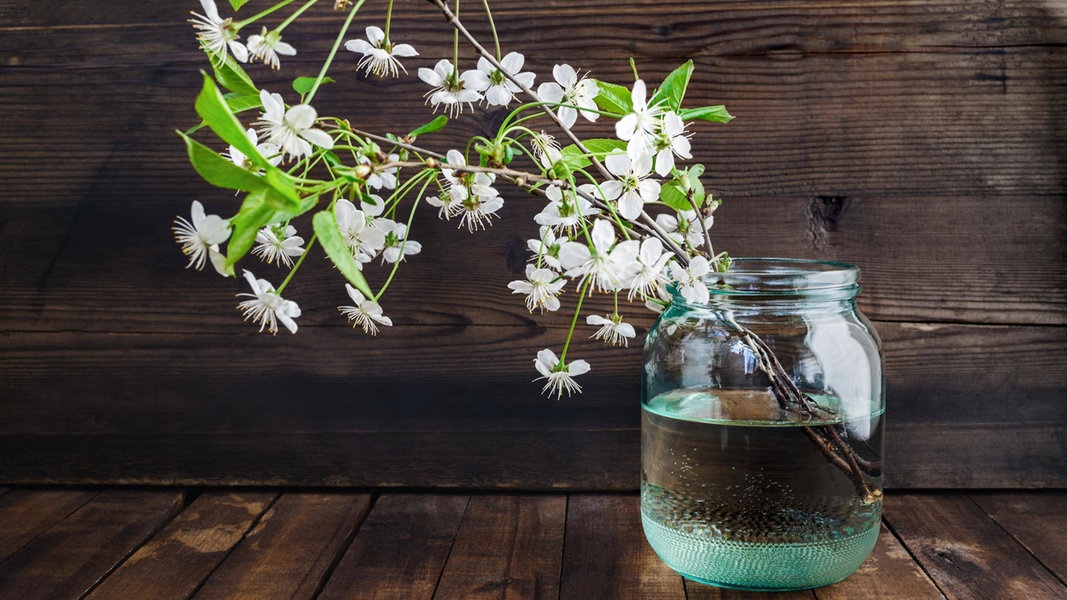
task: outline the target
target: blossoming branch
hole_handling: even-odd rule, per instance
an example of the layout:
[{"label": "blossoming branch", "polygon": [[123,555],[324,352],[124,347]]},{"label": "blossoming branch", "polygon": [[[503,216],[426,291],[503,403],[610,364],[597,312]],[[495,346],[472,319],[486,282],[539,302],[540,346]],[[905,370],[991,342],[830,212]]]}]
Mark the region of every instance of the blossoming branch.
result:
[{"label": "blossoming branch", "polygon": [[[542,349],[533,360],[545,393],[557,397],[582,391],[574,378],[591,370],[587,361],[567,357],[580,322],[589,327],[590,337],[625,346],[636,334],[622,307],[638,305],[658,312],[670,301],[669,284],[689,302],[707,302],[706,274],[729,269],[729,257],[714,251],[709,230],[719,201],[706,194],[701,182],[704,166],[690,163],[693,121],[725,123],[732,118],[723,106],[682,107],[693,69],[691,60],[673,71],[654,90],[636,73],[626,86],[592,78],[590,67],[557,63],[540,83],[520,52],[502,53],[488,2],[476,3],[475,18],[487,20],[494,35],[491,49],[473,37],[459,16],[461,5],[432,0],[455,37],[452,56],[427,58],[392,32],[393,1],[387,0],[385,23],[362,22],[363,37],[351,33],[367,0],[332,2],[339,24],[333,45],[317,76],[294,78],[291,92],[256,86],[254,63],[274,71],[300,50],[283,40],[285,31],[320,2],[283,0],[239,20],[247,0],[229,0],[233,16],[223,17],[214,0],[202,0],[189,21],[212,67],[195,102],[201,125],[182,134],[192,165],[209,184],[243,193],[240,206],[215,216],[194,199],[190,219],[177,217],[173,232],[192,269],[210,265],[223,276],[234,276],[239,262],[256,259],[288,271],[277,287],[241,267],[251,292],[240,293],[239,310],[262,331],[277,332],[279,324],[296,334],[301,310],[288,289],[306,258],[317,244],[342,275],[350,305],[338,306],[339,314],[371,336],[392,325],[380,302],[403,263],[424,251],[411,229],[416,212],[427,207],[472,234],[491,226],[505,206],[501,183],[523,190],[543,206],[532,228],[525,278],[507,284],[531,312],[559,311],[567,288],[574,292],[571,325],[559,353]],[[427,89],[422,102],[435,117],[410,132],[367,132],[351,125],[359,119],[319,114],[311,103],[326,83],[357,85],[357,72],[376,77],[408,76],[410,66]],[[513,107],[493,137],[475,136],[462,149],[425,147],[423,139],[480,107]],[[612,296],[614,309],[610,314],[583,314],[582,302],[594,293]],[[608,124],[606,137],[580,139],[572,128],[578,120]],[[389,271],[384,283],[374,290],[362,274],[376,263]],[[200,142],[191,136],[206,127],[217,136]],[[310,225],[310,236],[297,235]]]}]

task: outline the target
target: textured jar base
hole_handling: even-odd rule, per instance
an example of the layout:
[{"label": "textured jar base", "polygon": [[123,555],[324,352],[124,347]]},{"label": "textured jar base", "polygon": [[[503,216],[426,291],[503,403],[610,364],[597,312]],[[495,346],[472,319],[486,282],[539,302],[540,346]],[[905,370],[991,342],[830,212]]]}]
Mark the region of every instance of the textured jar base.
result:
[{"label": "textured jar base", "polygon": [[722,588],[755,591],[782,591],[807,589],[829,585],[845,579],[859,568],[874,547],[880,529],[876,526],[852,536],[826,542],[775,544],[713,539],[684,533],[664,526],[642,514],[644,531],[652,548],[667,565],[687,579]]}]

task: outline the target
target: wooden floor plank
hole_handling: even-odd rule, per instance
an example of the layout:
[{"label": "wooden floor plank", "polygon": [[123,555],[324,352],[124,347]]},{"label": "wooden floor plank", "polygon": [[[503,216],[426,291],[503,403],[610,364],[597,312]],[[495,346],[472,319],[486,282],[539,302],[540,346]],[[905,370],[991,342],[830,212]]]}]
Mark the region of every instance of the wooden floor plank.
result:
[{"label": "wooden floor plank", "polygon": [[559,576],[563,550],[567,499],[561,495],[508,495],[476,495],[470,499],[435,595],[435,600],[522,599],[556,598],[559,593]]},{"label": "wooden floor plank", "polygon": [[882,600],[888,598],[905,598],[909,600],[944,599],[943,595],[889,529],[883,523],[877,544],[869,557],[854,574],[839,583],[814,590],[817,600]]},{"label": "wooden floor plank", "polygon": [[989,492],[975,493],[970,495],[980,507],[1063,581],[1067,581],[1067,491],[1042,491],[1038,492]]},{"label": "wooden floor plank", "polygon": [[0,562],[6,560],[24,545],[92,499],[99,492],[95,490],[61,490],[17,489],[0,497]]},{"label": "wooden floor plank", "polygon": [[127,560],[88,596],[88,600],[102,600],[128,598],[188,598],[205,580],[241,540],[277,495],[269,492],[240,493],[221,491],[209,491],[200,496]]},{"label": "wooden floor plank", "polygon": [[365,600],[431,600],[469,501],[469,496],[430,494],[389,494],[378,498],[352,544],[334,571],[318,600],[349,600],[356,597]]},{"label": "wooden floor plank", "polygon": [[640,520],[639,499],[636,495],[583,495],[572,495],[568,502],[566,541],[561,581],[560,600],[583,600],[593,598],[679,600],[685,598],[685,589],[681,578],[658,558],[645,540]]},{"label": "wooden floor plank", "polygon": [[304,599],[313,597],[319,590],[326,576],[359,526],[370,507],[370,495],[347,493],[288,493],[281,496],[194,596],[198,600],[260,600],[264,598]]},{"label": "wooden floor plank", "polygon": [[0,598],[31,600],[39,598],[78,598],[88,592],[105,575],[146,541],[179,510],[183,502],[183,493],[176,490],[134,490],[116,489],[103,492],[24,546],[8,560],[0,564]]},{"label": "wooden floor plank", "polygon": [[887,500],[886,519],[890,527],[949,599],[979,599],[1061,600],[1067,596],[1067,587],[965,495],[933,494],[892,494]]}]

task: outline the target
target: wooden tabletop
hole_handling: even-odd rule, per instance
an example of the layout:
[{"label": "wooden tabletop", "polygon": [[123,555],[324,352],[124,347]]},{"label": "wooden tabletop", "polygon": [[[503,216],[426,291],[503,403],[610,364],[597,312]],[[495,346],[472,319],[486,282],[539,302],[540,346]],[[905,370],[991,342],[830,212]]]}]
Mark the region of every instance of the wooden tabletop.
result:
[{"label": "wooden tabletop", "polygon": [[292,599],[498,599],[688,599],[739,598],[795,599],[934,598],[1067,599],[1067,492],[890,493],[879,544],[859,572],[837,585],[810,591],[775,594],[738,593],[685,581],[658,561],[642,536],[636,494],[493,493],[242,489],[40,488],[0,488],[0,598],[9,599]]}]

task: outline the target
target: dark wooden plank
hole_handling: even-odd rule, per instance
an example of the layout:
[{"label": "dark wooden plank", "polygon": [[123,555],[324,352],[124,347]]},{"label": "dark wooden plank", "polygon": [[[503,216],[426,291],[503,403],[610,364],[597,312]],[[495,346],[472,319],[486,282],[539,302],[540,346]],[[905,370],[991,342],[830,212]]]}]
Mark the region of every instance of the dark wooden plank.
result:
[{"label": "dark wooden plank", "polygon": [[99,492],[92,490],[31,489],[17,489],[8,493],[0,495],[0,563],[10,557],[24,545],[66,517],[92,499]]},{"label": "dark wooden plank", "polygon": [[994,520],[1023,545],[1040,561],[1063,581],[1067,581],[1067,498],[1066,491],[1043,491],[1039,492],[978,492],[970,494],[971,498]]},{"label": "dark wooden plank", "polygon": [[640,520],[639,497],[631,495],[572,495],[569,499],[567,511],[567,525],[560,594],[561,600],[582,600],[590,598],[638,599],[653,598],[668,600],[685,598],[685,590],[681,577],[662,562],[655,554],[645,540]]},{"label": "dark wooden plank", "polygon": [[895,536],[883,523],[877,544],[869,557],[857,571],[843,581],[814,591],[817,600],[881,600],[887,598],[905,598],[911,600],[935,600],[944,599],[943,595]]},{"label": "dark wooden plank", "polygon": [[144,543],[181,508],[183,493],[175,490],[140,491],[139,490],[105,490],[89,502],[21,548],[16,554],[0,564],[0,597],[30,600],[37,598],[78,598],[87,593],[109,572]]},{"label": "dark wooden plank", "polygon": [[189,598],[193,593],[241,540],[277,495],[269,492],[242,492],[208,491],[201,495],[106,578],[87,598],[94,600],[126,598]]},{"label": "dark wooden plank", "polygon": [[367,600],[390,600],[401,598],[412,600],[430,600],[433,596],[469,501],[468,495],[436,494],[387,494],[377,499],[353,542],[336,568],[318,598],[322,600],[348,600],[356,597]]},{"label": "dark wooden plank", "polygon": [[299,599],[314,597],[345,547],[351,540],[370,507],[370,496],[365,494],[343,493],[286,493],[277,500],[194,596],[198,600],[220,599],[227,600],[258,600],[271,597]]},{"label": "dark wooden plank", "polygon": [[497,495],[476,495],[471,497],[433,598],[443,600],[470,600],[498,598],[515,600],[558,597],[559,592],[559,576],[563,550],[567,500],[565,496]]},{"label": "dark wooden plank", "polygon": [[1067,596],[1067,587],[965,495],[931,494],[892,494],[887,497],[886,521],[910,552],[943,592],[952,599],[1023,598],[1030,600],[1060,599]]}]

